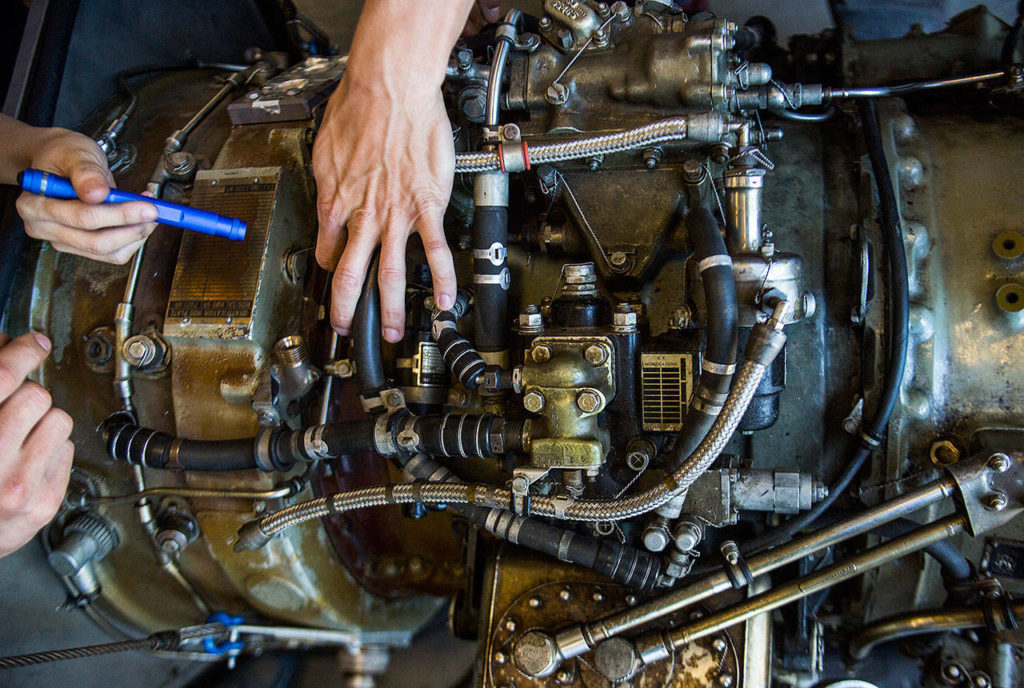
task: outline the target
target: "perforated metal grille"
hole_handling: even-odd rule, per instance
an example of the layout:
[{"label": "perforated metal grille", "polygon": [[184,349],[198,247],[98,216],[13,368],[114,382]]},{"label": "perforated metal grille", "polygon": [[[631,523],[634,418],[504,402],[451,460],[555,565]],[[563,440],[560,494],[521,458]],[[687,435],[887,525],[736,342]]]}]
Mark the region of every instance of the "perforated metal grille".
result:
[{"label": "perforated metal grille", "polygon": [[641,358],[642,419],[642,429],[649,431],[678,431],[682,426],[682,420],[686,410],[691,390],[693,375],[693,353],[642,353]]}]

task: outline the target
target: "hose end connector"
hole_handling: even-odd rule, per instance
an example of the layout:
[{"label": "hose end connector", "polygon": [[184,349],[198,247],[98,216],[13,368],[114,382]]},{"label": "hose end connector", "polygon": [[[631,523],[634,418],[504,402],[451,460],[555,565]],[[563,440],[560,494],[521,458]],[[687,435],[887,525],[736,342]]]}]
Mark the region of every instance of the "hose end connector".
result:
[{"label": "hose end connector", "polygon": [[257,551],[266,545],[270,540],[272,536],[265,533],[261,527],[259,519],[247,521],[239,530],[237,536],[237,540],[233,546],[233,551],[239,553],[246,551]]},{"label": "hose end connector", "polygon": [[768,367],[782,350],[788,337],[783,331],[793,305],[787,300],[779,300],[774,304],[772,313],[766,321],[756,324],[752,330],[745,353],[745,358],[749,361],[755,362]]}]

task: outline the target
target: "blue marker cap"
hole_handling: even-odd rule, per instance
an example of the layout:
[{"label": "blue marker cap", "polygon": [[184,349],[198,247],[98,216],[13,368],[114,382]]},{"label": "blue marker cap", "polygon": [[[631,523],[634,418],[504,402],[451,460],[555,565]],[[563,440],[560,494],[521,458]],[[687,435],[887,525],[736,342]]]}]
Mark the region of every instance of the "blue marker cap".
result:
[{"label": "blue marker cap", "polygon": [[[243,220],[179,204],[172,203],[112,188],[104,203],[116,203],[132,201],[142,201],[154,205],[158,212],[157,221],[164,224],[202,233],[234,240],[243,240],[248,226]],[[69,200],[78,198],[69,178],[31,168],[19,173],[19,184],[24,191],[48,197]]]}]

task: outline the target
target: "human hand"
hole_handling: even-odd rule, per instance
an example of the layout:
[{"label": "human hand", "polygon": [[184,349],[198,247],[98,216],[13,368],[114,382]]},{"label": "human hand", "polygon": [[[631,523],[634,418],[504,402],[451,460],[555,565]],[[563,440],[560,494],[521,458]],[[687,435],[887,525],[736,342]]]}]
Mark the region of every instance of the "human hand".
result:
[{"label": "human hand", "polygon": [[353,315],[373,252],[379,243],[381,247],[378,281],[380,287],[382,335],[393,343],[402,338],[405,325],[406,242],[413,231],[420,234],[432,275],[436,303],[443,310],[455,303],[456,278],[451,254],[444,235],[442,219],[451,194],[455,159],[452,132],[439,88],[431,84],[406,84],[398,88],[375,80],[361,81],[353,63],[329,102],[313,152],[313,170],[317,182],[319,231],[315,256],[322,267],[335,270],[332,288],[331,324],[343,336],[351,331]]},{"label": "human hand", "polygon": [[114,182],[104,154],[94,142],[84,135],[62,129],[31,129],[33,141],[29,148],[30,161],[27,166],[69,177],[81,200],[61,200],[28,193],[21,194],[17,201],[17,208],[25,223],[26,234],[35,238],[49,241],[58,250],[110,263],[122,264],[128,261],[154,229],[157,212],[154,205],[140,201],[124,203],[102,204]]},{"label": "human hand", "polygon": [[52,401],[48,392],[38,384],[25,379],[30,372],[39,366],[49,353],[51,344],[44,335],[30,333],[13,340],[0,333],[0,459],[0,557],[13,552],[27,542],[54,516],[62,501],[68,483],[74,450],[69,438],[73,420],[64,411],[51,407]]}]

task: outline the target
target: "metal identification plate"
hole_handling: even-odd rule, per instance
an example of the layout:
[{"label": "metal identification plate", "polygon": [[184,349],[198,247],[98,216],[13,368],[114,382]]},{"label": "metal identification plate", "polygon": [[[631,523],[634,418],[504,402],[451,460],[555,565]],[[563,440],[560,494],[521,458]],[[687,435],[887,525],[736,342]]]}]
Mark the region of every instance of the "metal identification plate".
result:
[{"label": "metal identification plate", "polygon": [[193,232],[183,234],[169,298],[165,323],[165,334],[172,336],[226,337],[248,336],[258,304],[262,277],[266,266],[269,230],[281,179],[281,167],[204,171],[197,174],[191,206],[246,220],[248,224],[247,236],[241,241],[232,241]]},{"label": "metal identification plate", "polygon": [[647,431],[674,432],[680,430],[692,391],[695,365],[695,353],[641,353],[642,428]]}]

